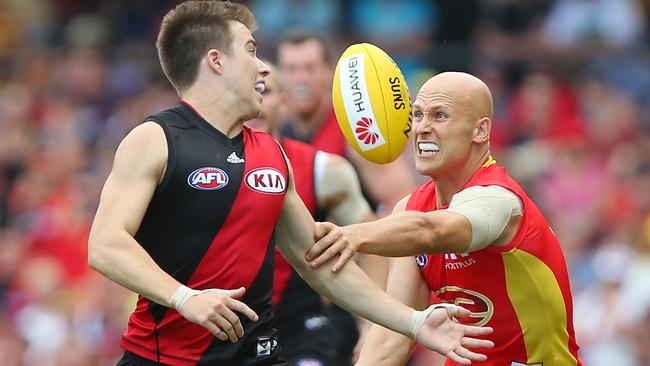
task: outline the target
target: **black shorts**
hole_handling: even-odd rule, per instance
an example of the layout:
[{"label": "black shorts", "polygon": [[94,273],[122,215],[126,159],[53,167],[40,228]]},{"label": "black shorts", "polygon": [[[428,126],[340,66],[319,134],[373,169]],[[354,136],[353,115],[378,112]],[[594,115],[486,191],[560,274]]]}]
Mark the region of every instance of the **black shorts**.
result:
[{"label": "black shorts", "polygon": [[352,316],[337,307],[327,308],[322,312],[305,315],[296,319],[290,323],[277,323],[279,343],[282,345],[281,356],[292,366],[351,366],[352,353],[358,339],[358,333],[355,322]]},{"label": "black shorts", "polygon": [[[219,364],[214,366],[238,365],[245,366],[288,366],[287,362],[280,358],[279,354],[280,350],[279,348],[274,357],[259,358],[252,355],[250,357],[246,356],[224,363],[220,362]],[[160,366],[165,364],[160,363],[147,359],[128,351],[125,351],[124,355],[117,364],[117,366]],[[213,365],[205,365],[209,366]]]}]

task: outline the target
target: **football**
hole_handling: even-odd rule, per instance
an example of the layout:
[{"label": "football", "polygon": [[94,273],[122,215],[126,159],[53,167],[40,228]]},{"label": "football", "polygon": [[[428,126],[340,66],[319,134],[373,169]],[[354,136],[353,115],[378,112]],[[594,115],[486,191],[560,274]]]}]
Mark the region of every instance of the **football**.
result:
[{"label": "football", "polygon": [[403,152],[409,137],[412,119],[410,97],[407,84],[397,64],[381,49],[369,43],[362,43],[349,46],[337,62],[334,76],[332,96],[336,117],[341,130],[349,144],[364,158],[375,163],[383,164],[393,161]]}]

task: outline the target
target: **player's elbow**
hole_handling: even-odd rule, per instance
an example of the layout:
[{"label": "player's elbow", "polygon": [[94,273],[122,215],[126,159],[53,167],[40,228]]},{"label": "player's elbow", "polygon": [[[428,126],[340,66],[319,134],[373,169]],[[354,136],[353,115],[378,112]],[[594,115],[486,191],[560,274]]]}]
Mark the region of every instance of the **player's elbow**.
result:
[{"label": "player's elbow", "polygon": [[107,236],[100,233],[95,230],[92,230],[88,240],[88,256],[87,261],[89,266],[93,269],[101,273],[107,265],[106,252],[106,244],[104,244],[108,242]]}]

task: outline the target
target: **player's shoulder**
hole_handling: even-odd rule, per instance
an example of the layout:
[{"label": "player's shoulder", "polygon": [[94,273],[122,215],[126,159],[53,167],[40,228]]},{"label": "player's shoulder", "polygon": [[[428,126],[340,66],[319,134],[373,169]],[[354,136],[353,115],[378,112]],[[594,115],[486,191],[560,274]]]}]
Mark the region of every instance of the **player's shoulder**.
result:
[{"label": "player's shoulder", "polygon": [[157,165],[165,163],[168,155],[167,142],[163,128],[158,123],[151,121],[146,121],[133,128],[124,138],[117,149],[116,156],[116,163],[129,164],[146,164]]},{"label": "player's shoulder", "polygon": [[[122,141],[122,144],[140,146],[143,148],[146,146],[155,145],[158,143],[165,144],[166,142],[164,129],[160,124],[151,120],[147,120],[133,128],[125,137]],[[145,144],[147,145],[140,145]]]},{"label": "player's shoulder", "polygon": [[396,213],[406,211],[406,208],[409,201],[411,197],[411,194],[408,194],[397,202],[394,207],[392,213]]}]

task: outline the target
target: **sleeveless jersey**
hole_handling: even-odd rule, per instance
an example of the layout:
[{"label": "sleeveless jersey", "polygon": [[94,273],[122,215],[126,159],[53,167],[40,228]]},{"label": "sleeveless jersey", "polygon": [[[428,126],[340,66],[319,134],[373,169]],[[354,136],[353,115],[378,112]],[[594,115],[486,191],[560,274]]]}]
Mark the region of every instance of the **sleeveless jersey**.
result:
[{"label": "sleeveless jersey", "polygon": [[183,318],[176,310],[164,307],[140,296],[121,341],[123,348],[142,357],[168,365],[227,365],[242,355],[244,345],[254,341],[256,336],[272,331],[271,299],[274,264],[274,229],[279,217],[288,179],[288,170],[279,146],[270,135],[244,127],[242,133],[231,139],[213,127],[188,105],[182,103],[173,108],[154,115],[145,120],[157,122],[164,130],[168,147],[168,163],[163,179],[155,191],[135,238],[161,268],[181,283],[195,289],[217,288],[234,289],[243,286],[247,288],[243,301],[259,315],[260,319],[255,323],[240,315],[246,335],[236,343],[220,341],[206,329]]},{"label": "sleeveless jersey", "polygon": [[[321,297],[308,285],[304,281],[280,253],[276,249],[276,256],[273,301],[276,307],[276,314],[278,327],[290,324],[297,313],[301,314],[318,312],[322,307]],[[283,137],[280,142],[292,166],[295,187],[298,194],[312,215],[317,218],[318,214],[317,201],[315,190],[314,162],[318,150],[312,146],[290,138]]]},{"label": "sleeveless jersey", "polygon": [[[523,217],[518,230],[511,242],[503,246],[492,246],[470,253],[435,255],[421,255],[416,258],[422,274],[432,291],[440,300],[465,307],[473,313],[468,318],[460,319],[463,323],[481,326],[485,325],[494,327],[494,333],[487,337],[496,343],[494,349],[481,349],[488,357],[487,362],[473,362],[477,365],[509,366],[514,365],[533,365],[556,366],[584,365],[578,356],[578,346],[575,340],[572,315],[572,303],[568,273],[560,244],[540,211],[519,185],[500,167],[491,159],[478,171],[464,187],[496,185],[509,189],[519,197],[523,205]],[[435,182],[431,180],[413,192],[405,209],[427,212],[447,207],[436,207]],[[448,360],[446,365],[457,365]]]},{"label": "sleeveless jersey", "polygon": [[344,157],[346,156],[346,141],[339,127],[334,111],[333,107],[331,107],[326,118],[318,129],[310,136],[299,136],[293,127],[291,123],[285,123],[281,128],[281,135],[307,143],[313,146],[317,149],[323,151]]}]

